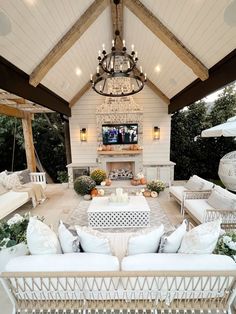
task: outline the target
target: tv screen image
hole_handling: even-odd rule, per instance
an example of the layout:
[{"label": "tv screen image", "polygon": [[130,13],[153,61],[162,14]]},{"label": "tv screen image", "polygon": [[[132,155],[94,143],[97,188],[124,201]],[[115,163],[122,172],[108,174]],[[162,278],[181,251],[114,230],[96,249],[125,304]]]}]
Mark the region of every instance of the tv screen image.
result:
[{"label": "tv screen image", "polygon": [[123,144],[137,144],[138,142],[138,124],[118,124],[116,125],[102,125],[102,131],[103,143],[104,145]]}]

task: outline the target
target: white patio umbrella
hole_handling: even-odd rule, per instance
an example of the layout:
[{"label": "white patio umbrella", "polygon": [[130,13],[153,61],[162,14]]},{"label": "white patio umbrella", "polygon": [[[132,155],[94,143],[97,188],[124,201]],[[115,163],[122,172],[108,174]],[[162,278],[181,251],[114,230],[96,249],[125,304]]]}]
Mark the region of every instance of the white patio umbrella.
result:
[{"label": "white patio umbrella", "polygon": [[218,137],[222,136],[227,137],[236,137],[236,116],[226,120],[228,121],[224,123],[202,131],[201,136],[204,137]]}]

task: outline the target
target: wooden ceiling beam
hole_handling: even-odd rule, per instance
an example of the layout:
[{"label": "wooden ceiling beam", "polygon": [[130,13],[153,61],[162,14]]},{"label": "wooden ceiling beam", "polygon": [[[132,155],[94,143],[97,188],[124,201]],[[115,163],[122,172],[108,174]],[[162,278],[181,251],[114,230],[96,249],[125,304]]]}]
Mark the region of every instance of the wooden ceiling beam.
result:
[{"label": "wooden ceiling beam", "polygon": [[88,81],[79,91],[74,97],[70,100],[69,105],[70,108],[74,106],[76,102],[78,102],[79,99],[90,89],[91,85],[90,81]]},{"label": "wooden ceiling beam", "polygon": [[[118,29],[119,31],[119,37],[117,37],[116,47],[119,49],[122,49],[123,45],[122,41],[123,39],[123,9],[124,7],[123,0],[120,0],[120,3],[117,5],[115,5],[113,0],[110,0],[111,4],[111,9],[112,27],[112,36],[114,40],[116,37],[115,33]],[[116,8],[118,17],[117,22],[116,21]]]},{"label": "wooden ceiling beam", "polygon": [[44,77],[49,71],[60,59],[76,42],[85,32],[93,23],[109,4],[109,0],[95,0],[71,28],[59,41],[46,56],[38,65],[33,71],[30,75],[29,81],[31,85],[36,86],[39,84]]},{"label": "wooden ceiling beam", "polygon": [[187,49],[184,45],[165,25],[149,10],[138,0],[124,0],[124,5],[134,14],[140,19],[142,23],[152,31],[171,51],[184,63],[194,72],[196,76],[200,78],[202,81],[206,80],[209,76],[207,67],[195,56]]},{"label": "wooden ceiling beam", "polygon": [[3,104],[0,104],[0,114],[1,114],[14,117],[23,119],[28,117],[29,115],[30,114],[16,108],[11,107]]},{"label": "wooden ceiling beam", "polygon": [[41,105],[59,113],[69,116],[71,115],[71,111],[69,107],[69,103],[65,100],[44,86],[40,84],[39,86],[35,87],[29,84],[29,75],[24,72],[5,59],[0,55],[0,88],[8,92],[19,96],[35,103]]},{"label": "wooden ceiling beam", "polygon": [[169,113],[174,113],[174,112],[183,108],[207,96],[215,91],[236,80],[236,48],[233,51],[220,61],[212,67],[209,71],[209,78],[203,82],[199,79],[196,80],[189,85],[176,95],[170,99]]}]

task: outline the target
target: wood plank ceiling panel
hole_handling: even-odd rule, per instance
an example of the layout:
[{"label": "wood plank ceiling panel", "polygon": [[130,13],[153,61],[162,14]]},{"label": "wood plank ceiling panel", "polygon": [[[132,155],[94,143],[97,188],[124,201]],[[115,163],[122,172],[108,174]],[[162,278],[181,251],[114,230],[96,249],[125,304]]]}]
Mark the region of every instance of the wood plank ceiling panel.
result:
[{"label": "wood plank ceiling panel", "polygon": [[[98,63],[97,58],[98,54],[98,50],[102,50],[102,44],[104,43],[107,51],[110,51],[112,38],[111,25],[111,11],[109,6],[97,19],[92,25],[64,56],[62,57],[48,73],[42,81],[42,84],[46,86],[60,96],[67,100],[71,100],[74,96],[90,79],[90,74],[96,72],[96,68]],[[76,70],[81,71],[80,75],[76,75]]]},{"label": "wood plank ceiling panel", "polygon": [[51,1],[44,0],[31,2],[32,4],[28,1],[22,1],[8,0],[6,1],[1,1],[1,9],[9,18],[11,22],[11,32],[5,36],[1,36],[0,47],[0,54],[12,63],[27,73],[29,75],[32,71],[51,49],[58,41],[71,27],[75,22],[90,5],[94,0],[85,0],[81,1],[73,0],[49,0]]},{"label": "wood plank ceiling panel", "polygon": [[[131,12],[125,7],[124,14],[124,36],[129,50],[132,43],[135,45],[135,50],[137,50],[139,59],[138,65],[143,67],[143,70],[154,84],[164,92],[169,98],[172,97],[190,83],[196,79],[196,75],[171,51]],[[155,69],[158,64],[160,67],[160,73]]]},{"label": "wood plank ceiling panel", "polygon": [[226,0],[180,0],[176,1],[168,0],[165,1],[159,0],[152,1],[148,0],[142,0],[142,3],[160,19],[182,42],[187,48],[209,68],[211,67],[228,54],[236,47],[236,28],[227,24],[224,20],[224,12],[227,7],[232,1]]}]

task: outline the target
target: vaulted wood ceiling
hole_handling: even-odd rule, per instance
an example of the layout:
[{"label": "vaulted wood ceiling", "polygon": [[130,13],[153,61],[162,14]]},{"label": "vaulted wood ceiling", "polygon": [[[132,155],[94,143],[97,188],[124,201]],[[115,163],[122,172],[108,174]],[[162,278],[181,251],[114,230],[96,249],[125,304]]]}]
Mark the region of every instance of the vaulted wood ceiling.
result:
[{"label": "vaulted wood ceiling", "polygon": [[[88,82],[91,73],[95,72],[97,64],[97,53],[104,42],[109,52],[114,32],[114,5],[111,0],[23,0],[19,1],[11,0],[1,0],[0,9],[11,21],[11,31],[4,36],[0,36],[0,54],[6,59],[29,75],[30,82],[34,87],[40,83],[72,105],[89,87]],[[224,12],[233,0],[138,0],[122,0],[123,8],[120,24],[123,28],[123,37],[129,50],[133,43],[139,55],[139,63],[147,74],[149,80],[148,85],[167,102],[198,78],[203,81],[208,79],[208,70],[236,48],[236,25],[228,25],[224,18]]]}]

